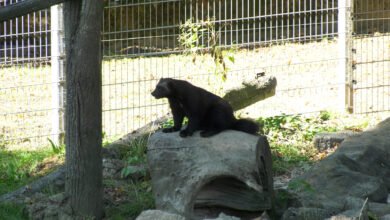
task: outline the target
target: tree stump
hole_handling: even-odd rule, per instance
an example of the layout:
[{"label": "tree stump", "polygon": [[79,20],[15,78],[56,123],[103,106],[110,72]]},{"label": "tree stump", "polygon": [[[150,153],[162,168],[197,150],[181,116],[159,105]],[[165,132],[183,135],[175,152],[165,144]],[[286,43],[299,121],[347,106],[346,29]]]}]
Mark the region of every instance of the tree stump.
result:
[{"label": "tree stump", "polygon": [[228,130],[210,138],[201,138],[198,131],[192,137],[182,138],[177,133],[166,133],[158,132],[149,137],[147,157],[152,181],[152,186],[157,209],[182,215],[190,219],[202,219],[206,217],[216,217],[221,212],[240,217],[259,216],[263,211],[271,209],[273,205],[272,159],[268,142],[264,136],[256,136],[241,132]]}]

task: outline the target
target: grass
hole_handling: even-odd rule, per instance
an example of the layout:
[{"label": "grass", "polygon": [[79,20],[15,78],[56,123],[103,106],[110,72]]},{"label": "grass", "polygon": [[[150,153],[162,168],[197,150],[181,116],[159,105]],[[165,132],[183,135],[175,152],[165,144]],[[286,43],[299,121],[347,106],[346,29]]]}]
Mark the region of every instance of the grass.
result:
[{"label": "grass", "polygon": [[12,191],[28,183],[49,172],[61,162],[59,161],[63,161],[63,153],[55,153],[52,149],[48,148],[32,151],[25,151],[19,150],[15,151],[11,151],[1,148],[0,149],[0,179],[2,180],[0,183],[0,194],[3,194],[7,192]]},{"label": "grass", "polygon": [[352,125],[346,126],[342,123],[338,123],[338,117],[329,112],[325,111],[310,117],[299,115],[286,115],[264,118],[259,118],[258,121],[262,126],[263,133],[268,137],[273,155],[273,167],[275,175],[281,175],[288,172],[297,167],[309,167],[314,162],[326,156],[318,151],[313,145],[313,138],[317,133],[326,132],[334,132],[342,130],[361,130],[367,127],[368,123],[365,121]]},{"label": "grass", "polygon": [[146,157],[147,141],[147,137],[140,137],[132,142],[130,149],[132,149],[124,153],[123,158],[126,162],[126,166],[124,168],[121,173],[122,177],[126,178],[127,177],[133,173],[137,171],[133,169],[133,165],[138,165],[147,163],[146,162]]},{"label": "grass", "polygon": [[14,220],[21,220],[28,219],[28,217],[24,211],[24,207],[20,205],[13,204],[7,203],[3,203],[1,204],[0,205],[0,215],[1,219]]},{"label": "grass", "polygon": [[[132,180],[128,181],[123,185],[117,186],[118,184],[112,180],[105,180],[105,186],[106,190],[114,194],[118,192],[118,196],[117,201],[126,200],[123,202],[119,202],[116,204],[109,206],[106,210],[107,218],[115,220],[128,219],[134,219],[143,211],[149,209],[153,209],[155,205],[150,182],[149,176],[145,175],[142,179],[137,181]],[[133,165],[146,164],[146,155],[147,141],[148,137],[144,136],[137,139],[132,142],[128,149],[128,151],[123,153],[122,158],[126,162],[126,166],[122,170],[121,174],[123,178],[126,178],[134,172]]]},{"label": "grass", "polygon": [[150,180],[143,180],[138,182],[131,181],[130,183],[125,186],[120,188],[115,188],[123,195],[128,199],[127,201],[111,206],[106,209],[106,218],[116,220],[127,219],[135,219],[141,212],[145,210],[154,208],[154,200],[151,189],[151,185]]}]

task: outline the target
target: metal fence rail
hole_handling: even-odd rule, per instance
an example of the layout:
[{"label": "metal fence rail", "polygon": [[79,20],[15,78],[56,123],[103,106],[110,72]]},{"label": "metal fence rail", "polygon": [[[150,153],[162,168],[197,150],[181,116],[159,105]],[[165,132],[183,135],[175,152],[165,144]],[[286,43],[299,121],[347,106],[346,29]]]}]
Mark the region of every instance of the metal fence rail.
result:
[{"label": "metal fence rail", "polygon": [[[104,10],[102,43],[103,63],[103,128],[107,137],[120,137],[169,112],[165,101],[152,99],[150,93],[160,77],[172,77],[184,79],[221,95],[224,86],[235,85],[245,78],[252,79],[260,72],[277,77],[278,81],[276,95],[244,110],[239,113],[253,117],[323,111],[344,109],[345,79],[351,80],[354,112],[389,111],[389,101],[388,55],[389,35],[389,3],[379,0],[351,1],[351,6],[344,5],[348,0],[222,0],[218,1],[202,0],[106,0]],[[63,65],[60,26],[51,27],[56,18],[49,9],[0,23],[0,121],[0,146],[42,146],[48,144],[47,138],[61,137],[63,130],[62,80],[61,69]],[[339,53],[347,48],[344,42],[351,42],[346,30],[339,30],[347,21],[338,14],[354,10],[353,57]],[[17,0],[0,1],[0,7],[17,2]],[[53,122],[53,118],[58,118],[58,122]],[[347,67],[354,71],[348,73]]]}]

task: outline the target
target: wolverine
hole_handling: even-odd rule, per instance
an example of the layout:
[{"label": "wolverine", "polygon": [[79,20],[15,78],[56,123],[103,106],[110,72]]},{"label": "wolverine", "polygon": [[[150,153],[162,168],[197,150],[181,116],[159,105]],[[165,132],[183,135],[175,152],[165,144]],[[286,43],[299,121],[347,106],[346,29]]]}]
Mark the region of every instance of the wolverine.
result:
[{"label": "wolverine", "polygon": [[[156,99],[167,98],[172,112],[174,124],[173,127],[163,129],[162,131],[166,133],[180,131],[180,136],[183,137],[192,136],[194,132],[200,130],[200,135],[203,137],[209,137],[229,129],[245,132],[251,134],[256,134],[259,130],[259,126],[254,122],[248,119],[236,119],[233,113],[233,109],[229,103],[220,97],[199,87],[193,85],[186,81],[169,78],[161,78],[157,84],[155,90],[150,94],[156,98]],[[188,124],[186,128],[181,130],[184,117],[188,117]]]}]

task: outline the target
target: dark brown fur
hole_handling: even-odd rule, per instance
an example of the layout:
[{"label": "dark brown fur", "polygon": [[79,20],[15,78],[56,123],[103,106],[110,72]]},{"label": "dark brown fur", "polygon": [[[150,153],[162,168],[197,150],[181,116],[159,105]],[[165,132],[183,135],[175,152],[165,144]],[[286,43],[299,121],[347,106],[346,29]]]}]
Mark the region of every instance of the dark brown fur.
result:
[{"label": "dark brown fur", "polygon": [[[171,132],[180,131],[180,136],[182,137],[191,136],[196,130],[201,130],[200,136],[204,137],[208,137],[216,134],[224,130],[230,129],[237,130],[252,134],[256,134],[259,129],[258,125],[254,122],[246,119],[237,119],[234,117],[233,110],[229,103],[221,98],[201,88],[195,86],[186,81],[167,78],[161,78],[152,94],[156,98],[168,98],[169,104],[173,114],[174,126],[170,128],[163,129],[163,132]],[[185,116],[188,117],[188,126],[183,130],[181,130],[183,120]]]}]

